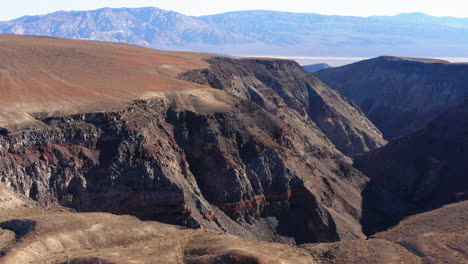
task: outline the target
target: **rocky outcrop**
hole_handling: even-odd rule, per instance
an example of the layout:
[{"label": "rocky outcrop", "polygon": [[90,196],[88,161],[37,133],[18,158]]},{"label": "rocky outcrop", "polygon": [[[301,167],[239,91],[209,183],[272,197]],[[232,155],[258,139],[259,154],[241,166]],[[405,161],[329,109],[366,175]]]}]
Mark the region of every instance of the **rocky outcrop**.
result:
[{"label": "rocky outcrop", "polygon": [[234,95],[257,103],[270,112],[286,120],[295,119],[308,119],[314,122],[339,150],[348,155],[365,152],[386,144],[380,132],[351,101],[330,89],[303,69],[296,62],[284,60],[250,59],[234,59],[217,57],[209,59],[210,69],[194,70],[180,75],[181,79],[206,85],[226,91]]},{"label": "rocky outcrop", "polygon": [[437,208],[442,205],[468,199],[468,180],[466,176],[468,153],[468,104],[463,104],[448,110],[443,114],[424,128],[391,142],[386,146],[356,158],[356,166],[364,173],[370,177],[371,181],[363,193],[363,223],[366,230],[370,233],[383,230],[387,227],[398,222],[405,216]]},{"label": "rocky outcrop", "polygon": [[313,74],[330,87],[338,91],[342,94],[352,99],[383,134],[386,139],[390,139],[407,134],[423,127],[448,108],[464,102],[468,95],[468,90],[466,84],[468,80],[468,64],[455,64],[439,60],[390,57],[379,57],[374,59],[366,60],[349,65],[322,70]]},{"label": "rocky outcrop", "polygon": [[134,215],[142,218],[225,231],[245,237],[272,241],[299,242],[335,241],[341,239],[362,237],[360,226],[360,192],[367,178],[347,164],[346,159],[325,140],[319,141],[315,131],[305,124],[303,129],[297,129],[267,112],[254,103],[225,95],[222,103],[226,105],[224,110],[207,111],[203,102],[201,108],[194,107],[201,99],[197,93],[180,93],[169,93],[156,99],[138,102],[120,111],[82,114],[66,116],[43,117],[39,113],[35,117],[43,125],[15,130],[6,130],[0,137],[0,180],[19,192],[43,204],[59,203],[82,211],[100,211]]},{"label": "rocky outcrop", "polygon": [[[2,35],[0,43],[0,70],[5,73],[0,80],[0,139],[0,180],[19,193],[48,206],[58,203],[81,211],[99,211],[133,215],[140,218],[224,231],[247,238],[288,243],[331,241],[364,237],[360,224],[362,199],[360,193],[368,178],[350,166],[350,159],[337,150],[308,114],[320,114],[326,97],[334,95],[292,61],[240,61],[246,65],[239,68],[235,60],[220,58],[222,68],[215,77],[223,82],[227,80],[224,74],[233,71],[238,81],[221,91],[215,84],[208,86],[182,80],[180,76],[204,76],[196,73],[211,66],[205,60],[212,55],[177,52],[166,52],[119,44],[47,38],[43,37]],[[236,92],[234,88],[250,82],[260,85],[261,93],[247,87]],[[270,86],[264,85],[256,79],[279,84]],[[239,75],[244,70],[256,78]],[[302,112],[301,104],[311,102]],[[310,78],[305,83],[299,80],[304,76]]]}]

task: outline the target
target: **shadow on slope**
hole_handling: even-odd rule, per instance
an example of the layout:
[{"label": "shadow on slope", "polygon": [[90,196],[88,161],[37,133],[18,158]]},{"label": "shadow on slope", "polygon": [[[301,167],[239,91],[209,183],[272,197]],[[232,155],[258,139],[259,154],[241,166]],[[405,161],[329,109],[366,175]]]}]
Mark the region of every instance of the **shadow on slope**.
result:
[{"label": "shadow on slope", "polygon": [[362,224],[367,235],[382,231],[396,224],[405,217],[411,215],[435,209],[447,204],[468,199],[468,179],[466,175],[468,168],[468,110],[468,103],[450,109],[422,129],[400,138],[390,143],[384,147],[357,157],[355,161],[355,166],[372,179],[362,193],[363,199],[363,211]]}]

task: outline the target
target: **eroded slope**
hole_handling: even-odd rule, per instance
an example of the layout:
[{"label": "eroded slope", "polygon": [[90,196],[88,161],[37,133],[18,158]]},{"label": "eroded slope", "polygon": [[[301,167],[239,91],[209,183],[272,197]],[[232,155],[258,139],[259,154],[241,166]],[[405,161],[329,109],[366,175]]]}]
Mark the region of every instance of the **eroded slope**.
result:
[{"label": "eroded slope", "polygon": [[334,243],[309,245],[302,245],[301,247],[308,250],[316,259],[320,263],[401,263],[410,264],[423,263],[427,264],[440,263],[466,263],[468,259],[468,201],[445,206],[439,209],[409,217],[393,228],[385,232],[379,233],[366,240],[357,240]]},{"label": "eroded slope", "polygon": [[37,263],[45,264],[66,263],[175,263],[294,263],[312,264],[316,262],[303,250],[284,245],[245,240],[219,232],[204,230],[185,229],[180,227],[153,222],[144,222],[129,216],[118,216],[102,213],[74,213],[64,208],[57,207],[45,208],[37,207],[30,201],[15,196],[1,184],[2,194],[6,194],[31,206],[27,210],[23,207],[5,207],[4,202],[0,200],[0,263],[10,264]]},{"label": "eroded slope", "polygon": [[[235,234],[268,240],[295,241],[332,241],[363,236],[359,226],[361,198],[360,193],[367,178],[352,168],[341,154],[325,142],[314,142],[317,137],[313,129],[297,130],[290,125],[271,115],[257,105],[228,95],[224,91],[210,90],[211,100],[206,100],[195,93],[187,94],[179,93],[136,103],[120,112],[94,113],[40,119],[44,127],[10,132],[1,136],[0,178],[21,193],[44,204],[58,203],[85,211],[103,211],[131,214],[148,219],[155,219],[192,226],[202,226],[229,231]],[[208,103],[211,107],[216,102],[225,107],[206,113]]]},{"label": "eroded slope", "polygon": [[[340,153],[321,130],[327,131],[321,120],[328,124],[332,131],[344,131],[348,123],[352,133],[341,136],[348,146],[351,134],[357,139],[356,148],[361,151],[378,144],[380,134],[357,109],[350,106],[342,97],[311,77],[303,83],[300,78],[310,76],[296,64],[286,61],[240,60],[241,69],[234,60],[219,58],[214,61],[224,62],[215,78],[226,82],[225,73],[231,71],[235,76],[234,85],[220,91],[214,83],[206,86],[177,79],[194,70],[210,66],[202,60],[210,56],[200,54],[164,52],[117,44],[6,35],[1,37],[0,45],[5,50],[2,75],[5,94],[2,106],[8,114],[25,115],[34,122],[24,122],[20,118],[9,119],[22,125],[3,128],[0,132],[0,179],[19,192],[45,205],[58,203],[82,211],[103,211],[180,224],[222,230],[245,237],[289,243],[329,241],[364,237],[360,225],[362,199],[360,193],[368,179],[352,167],[348,158]],[[245,83],[244,89],[237,93],[234,88]],[[340,113],[336,118],[324,116],[329,113]],[[244,70],[256,78],[245,78]],[[9,101],[22,109],[8,107]],[[279,85],[264,85],[271,80]],[[267,100],[257,100],[253,93]],[[331,107],[325,102],[339,102]],[[313,120],[308,115],[322,117]]]},{"label": "eroded slope", "polygon": [[446,204],[468,199],[468,179],[466,175],[468,168],[468,121],[468,104],[462,104],[447,111],[422,129],[393,141],[386,146],[356,158],[356,165],[360,170],[371,178],[371,182],[363,193],[365,203],[363,205],[364,215],[363,219],[364,225],[368,227],[370,233],[378,226],[382,228],[398,221],[404,216],[440,207]]},{"label": "eroded slope", "polygon": [[0,201],[0,263],[72,263],[76,264],[91,263],[199,263],[287,263],[301,264],[326,263],[399,263],[411,264],[422,263],[467,263],[468,202],[462,202],[408,218],[395,227],[385,232],[377,234],[368,239],[319,244],[306,244],[296,247],[242,239],[225,233],[199,229],[188,229],[156,222],[143,222],[129,216],[119,216],[103,213],[76,213],[58,206],[43,208],[25,198],[13,194],[10,189],[0,185],[3,194],[23,203],[21,206],[4,206],[4,201]]},{"label": "eroded slope", "polygon": [[[234,59],[217,57],[209,59],[210,67],[207,69],[190,71],[181,75],[180,78],[189,81],[194,82],[224,90],[238,97],[250,100],[260,105],[268,111],[293,124],[298,119],[313,121],[317,126],[341,152],[347,155],[365,152],[382,146],[386,143],[380,132],[366,117],[356,105],[309,74],[295,62],[286,60],[264,59]],[[294,127],[300,127],[302,124],[295,124]]]},{"label": "eroded slope", "polygon": [[363,61],[344,66],[322,70],[314,73],[324,83],[348,97],[358,104],[367,116],[382,132],[387,140],[407,134],[423,127],[447,109],[463,102],[468,96],[468,90],[466,84],[468,80],[468,65],[451,63],[439,60],[391,57],[380,57]]}]

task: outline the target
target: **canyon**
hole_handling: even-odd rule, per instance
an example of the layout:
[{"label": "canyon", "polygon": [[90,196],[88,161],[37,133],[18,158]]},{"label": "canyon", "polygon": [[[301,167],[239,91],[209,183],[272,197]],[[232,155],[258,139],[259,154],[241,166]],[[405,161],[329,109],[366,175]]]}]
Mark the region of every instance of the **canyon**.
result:
[{"label": "canyon", "polygon": [[[436,263],[440,259],[467,260],[463,248],[466,243],[466,181],[463,177],[466,139],[465,105],[447,109],[445,115],[417,131],[387,143],[378,126],[366,117],[366,109],[328,86],[294,61],[262,58],[235,58],[208,54],[154,50],[125,44],[2,34],[0,41],[0,263],[340,263],[344,261],[368,263],[382,258],[389,263]],[[449,227],[434,229],[431,223],[438,221],[448,212],[452,214]],[[420,224],[410,237],[401,238],[406,227]],[[451,246],[440,253],[433,249],[442,244]],[[361,254],[362,246],[374,249]]]},{"label": "canyon", "polygon": [[[363,237],[359,222],[361,201],[360,192],[368,178],[352,167],[350,159],[339,151],[338,147],[353,153],[366,151],[384,145],[381,134],[356,107],[304,71],[298,64],[289,61],[235,60],[188,53],[167,53],[123,45],[6,35],[3,39],[5,62],[16,61],[4,67],[13,74],[4,76],[6,95],[2,107],[7,113],[3,119],[4,126],[1,138],[0,181],[44,205],[57,203],[81,211],[100,211],[137,216],[141,219],[156,220],[193,227],[202,227],[226,231],[243,237],[292,243],[327,241]],[[201,80],[205,71],[222,86],[189,80]],[[98,61],[92,70],[74,62],[84,63],[88,60]],[[217,63],[224,63],[225,72],[209,73],[214,69],[221,69]],[[346,132],[330,140],[325,134],[339,134],[334,130]],[[8,104],[13,101],[22,110],[15,112]],[[23,121],[11,117],[16,115],[27,116]],[[44,61],[51,65],[46,68],[41,66]],[[274,70],[275,74],[260,76]]]},{"label": "canyon", "polygon": [[377,58],[366,60],[347,65],[314,72],[314,75],[330,87],[338,91],[355,102],[382,133],[387,140],[404,135],[422,128],[445,111],[450,108],[463,103],[468,96],[467,81],[468,65],[464,63],[452,63],[442,60],[383,56]]}]

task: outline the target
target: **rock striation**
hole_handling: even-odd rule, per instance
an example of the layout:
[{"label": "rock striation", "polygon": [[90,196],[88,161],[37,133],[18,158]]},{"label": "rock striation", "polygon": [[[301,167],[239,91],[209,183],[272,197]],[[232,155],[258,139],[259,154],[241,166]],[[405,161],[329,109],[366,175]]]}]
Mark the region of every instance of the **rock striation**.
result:
[{"label": "rock striation", "polygon": [[[120,112],[108,113],[94,113],[39,119],[45,127],[10,132],[1,137],[0,181],[42,204],[60,203],[80,211],[100,211],[134,215],[144,219],[150,219],[196,227],[204,226],[246,236],[263,237],[267,240],[291,238],[296,241],[331,241],[362,236],[359,226],[360,210],[360,190],[367,179],[350,166],[339,152],[329,150],[322,145],[307,140],[307,134],[296,134],[292,127],[275,118],[255,104],[234,99],[231,111],[203,114],[184,109],[175,109],[164,99],[141,101]],[[242,227],[250,224],[252,231]],[[272,223],[262,223],[261,219],[266,219]]]},{"label": "rock striation", "polygon": [[[231,94],[257,103],[268,111],[281,117],[285,120],[307,119],[314,122],[317,126],[340,151],[347,155],[351,155],[368,151],[384,145],[385,143],[379,130],[371,123],[354,103],[326,86],[316,78],[312,77],[295,62],[287,60],[248,59],[234,59],[217,57],[208,59],[211,68],[190,71],[179,76],[180,78],[189,81],[194,82],[224,90]],[[295,127],[301,125],[296,123]]]},{"label": "rock striation", "polygon": [[[1,48],[6,59],[1,66],[5,73],[1,80],[7,97],[0,98],[4,104],[0,108],[11,114],[2,117],[5,125],[0,132],[0,181],[22,194],[46,206],[60,204],[82,212],[97,211],[132,215],[144,219],[224,231],[247,238],[288,243],[316,242],[360,238],[364,236],[361,229],[361,191],[369,179],[351,166],[350,159],[342,154],[335,146],[354,153],[373,148],[382,140],[379,133],[357,108],[304,71],[298,64],[290,61],[236,60],[200,54],[158,51],[125,45],[32,37],[2,36]],[[224,86],[204,82],[205,74],[216,66],[219,71],[210,75]],[[330,132],[343,130],[345,126],[352,127],[339,137],[347,143],[341,145]],[[14,120],[15,113],[28,116],[28,120]],[[98,63],[92,72],[86,66],[88,61]],[[14,104],[26,106],[20,110],[7,107]],[[230,71],[234,79],[226,79]]]},{"label": "rock striation", "polygon": [[[0,263],[271,263],[338,263],[349,262],[374,263],[382,258],[391,262],[414,263],[464,259],[466,201],[408,219],[386,233],[374,233],[397,223],[403,217],[466,199],[467,182],[464,176],[466,155],[467,104],[452,108],[424,128],[376,149],[385,143],[380,133],[352,102],[326,86],[292,61],[265,59],[234,59],[202,54],[159,51],[120,44],[0,35],[0,159]],[[447,226],[432,229],[432,223],[446,220]],[[354,167],[351,158],[342,153],[356,156]],[[283,244],[303,244],[299,248]],[[189,228],[171,226],[166,223],[182,225]]]},{"label": "rock striation", "polygon": [[[21,263],[71,263],[78,264],[102,263],[106,264],[135,263],[269,263],[311,264],[318,263],[415,263],[437,263],[448,261],[455,263],[464,263],[466,259],[466,217],[468,202],[455,203],[433,211],[410,217],[394,228],[366,239],[343,241],[333,243],[303,244],[296,246],[263,242],[244,239],[217,231],[198,229],[190,229],[149,221],[142,221],[130,216],[118,216],[105,213],[76,213],[69,209],[58,206],[43,207],[26,198],[12,193],[10,189],[0,184],[0,193],[11,201],[22,201],[16,204],[0,199],[0,263],[10,264]],[[442,225],[434,225],[434,223],[445,223]]]},{"label": "rock striation", "polygon": [[[68,263],[81,264],[120,264],[135,263],[150,264],[159,263],[163,264],[172,263],[275,263],[279,261],[292,264],[312,264],[316,263],[306,251],[292,246],[242,239],[222,232],[198,229],[191,229],[149,221],[142,221],[130,216],[118,216],[105,213],[77,213],[59,206],[46,207],[34,206],[32,202],[20,197],[15,198],[33,207],[25,208],[21,206],[5,208],[0,200],[0,263],[7,264],[40,263],[47,264]],[[14,197],[10,190],[0,184],[1,193]]]}]

